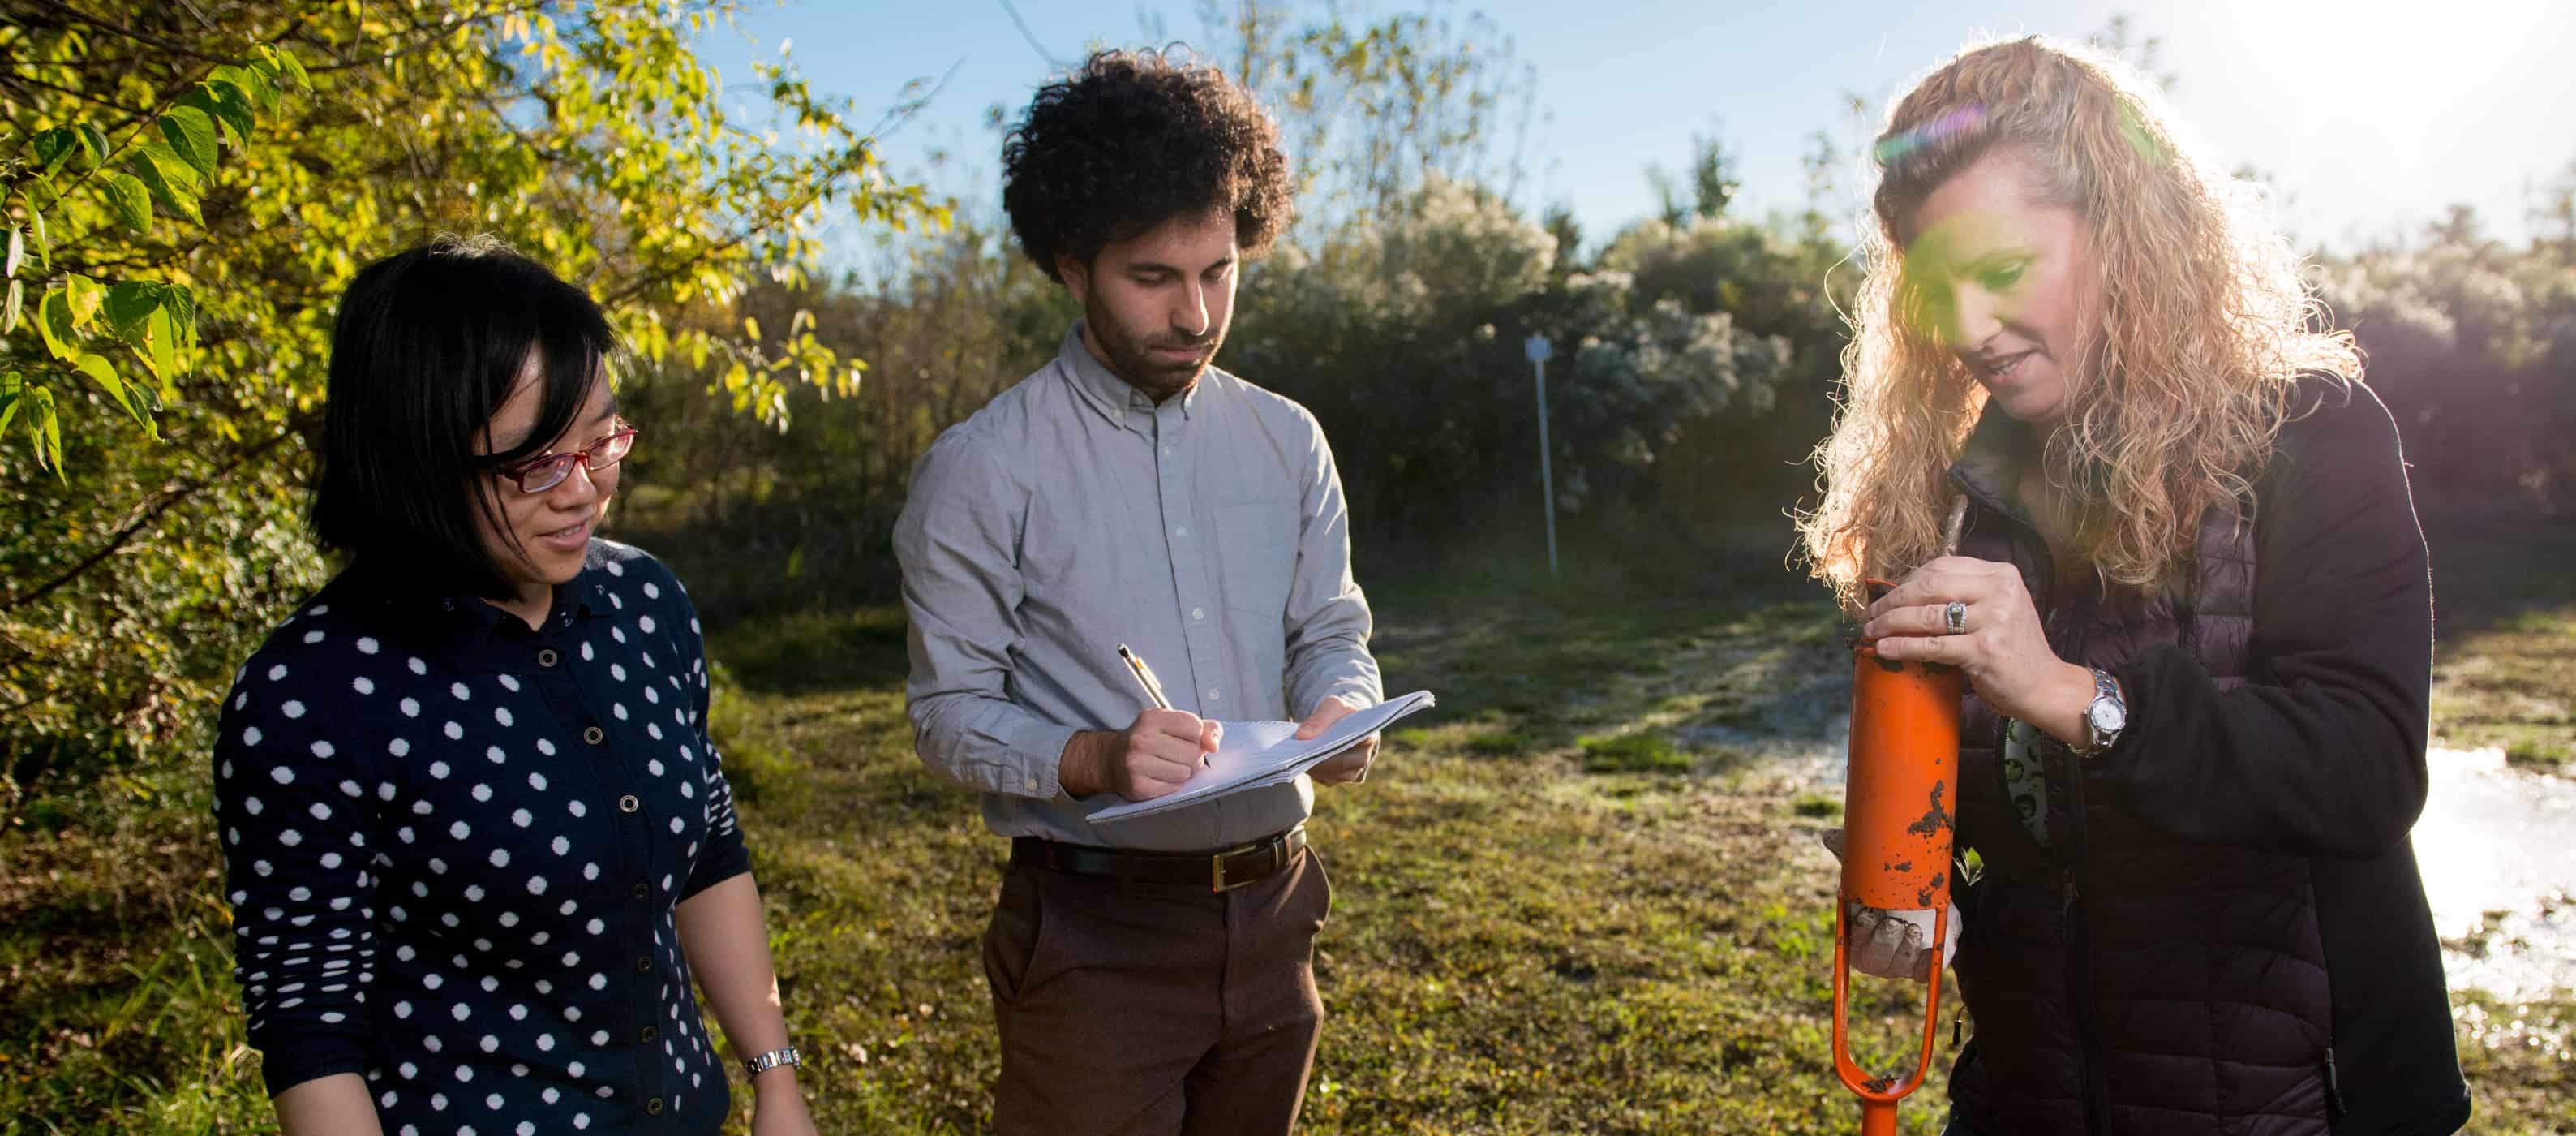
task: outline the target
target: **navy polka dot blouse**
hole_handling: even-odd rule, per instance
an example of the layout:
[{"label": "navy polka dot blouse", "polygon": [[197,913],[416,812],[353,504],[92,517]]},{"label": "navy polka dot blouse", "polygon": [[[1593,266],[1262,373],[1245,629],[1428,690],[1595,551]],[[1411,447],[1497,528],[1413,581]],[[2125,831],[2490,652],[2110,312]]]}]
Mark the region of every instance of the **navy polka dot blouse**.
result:
[{"label": "navy polka dot blouse", "polygon": [[560,588],[541,630],[475,599],[393,594],[358,570],[343,573],[279,628],[241,671],[225,705],[214,755],[216,804],[251,1044],[261,1049],[270,1091],[346,1071],[363,1075],[389,1135],[718,1131],[730,1103],[726,1078],[701,1018],[673,918],[677,903],[749,868],[724,775],[704,730],[708,683],[698,623],[681,587],[658,562],[634,548],[596,540],[581,576]]}]

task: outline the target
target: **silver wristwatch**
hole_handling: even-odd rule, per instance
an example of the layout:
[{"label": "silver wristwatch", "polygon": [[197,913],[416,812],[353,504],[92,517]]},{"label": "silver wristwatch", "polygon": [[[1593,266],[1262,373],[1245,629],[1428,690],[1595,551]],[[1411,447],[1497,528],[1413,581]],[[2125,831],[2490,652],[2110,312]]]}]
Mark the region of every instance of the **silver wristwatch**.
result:
[{"label": "silver wristwatch", "polygon": [[801,1067],[802,1062],[799,1050],[791,1046],[763,1053],[746,1060],[743,1065],[752,1079],[769,1070],[782,1066]]},{"label": "silver wristwatch", "polygon": [[2096,688],[2095,696],[2083,713],[2088,743],[2075,751],[2078,756],[2090,758],[2104,754],[2116,744],[2127,723],[2127,707],[2117,680],[2108,672],[2099,668],[2091,668]]}]

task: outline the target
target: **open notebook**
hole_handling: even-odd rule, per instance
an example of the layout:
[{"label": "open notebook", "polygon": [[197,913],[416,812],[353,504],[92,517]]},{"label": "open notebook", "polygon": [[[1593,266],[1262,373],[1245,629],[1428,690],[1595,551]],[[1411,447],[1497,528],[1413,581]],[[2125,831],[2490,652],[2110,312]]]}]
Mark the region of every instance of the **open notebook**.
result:
[{"label": "open notebook", "polygon": [[1399,719],[1435,704],[1434,694],[1424,689],[1390,699],[1375,707],[1346,715],[1322,736],[1302,742],[1294,738],[1298,723],[1275,721],[1223,721],[1222,742],[1209,764],[1175,792],[1149,801],[1123,803],[1089,814],[1089,821],[1100,823],[1156,814],[1252,788],[1285,783]]}]

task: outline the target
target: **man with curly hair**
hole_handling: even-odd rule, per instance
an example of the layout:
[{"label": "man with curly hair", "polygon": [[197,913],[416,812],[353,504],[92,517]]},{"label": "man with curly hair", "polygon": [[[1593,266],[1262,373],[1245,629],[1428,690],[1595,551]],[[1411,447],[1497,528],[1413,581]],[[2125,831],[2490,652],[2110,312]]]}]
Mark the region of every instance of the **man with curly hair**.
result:
[{"label": "man with curly hair", "polygon": [[[1316,420],[1302,407],[1210,365],[1228,329],[1241,263],[1266,250],[1291,213],[1289,175],[1275,125],[1248,93],[1214,69],[1149,54],[1105,52],[1039,91],[1004,145],[1005,206],[1024,252],[1084,306],[1053,361],[941,436],[922,459],[895,534],[911,628],[908,703],[920,756],[936,772],[981,792],[985,822],[1013,848],[982,950],[1004,1051],[994,1119],[1001,1133],[1287,1133],[1295,1124],[1323,1013],[1312,972],[1313,943],[1329,909],[1329,885],[1304,833],[1314,785],[1363,781],[1378,743],[1374,736],[1293,781],[1125,821],[1094,823],[1098,809],[1175,792],[1221,743],[1220,719],[1299,721],[1304,738],[1382,699],[1368,607],[1350,572],[1347,509],[1332,456]],[[1155,707],[1117,649],[1132,644],[1162,679]]]}]

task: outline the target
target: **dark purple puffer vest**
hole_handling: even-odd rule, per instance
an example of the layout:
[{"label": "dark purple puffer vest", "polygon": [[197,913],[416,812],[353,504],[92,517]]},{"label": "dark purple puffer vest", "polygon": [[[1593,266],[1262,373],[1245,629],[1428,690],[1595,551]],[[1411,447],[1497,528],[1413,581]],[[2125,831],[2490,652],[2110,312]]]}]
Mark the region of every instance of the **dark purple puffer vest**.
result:
[{"label": "dark purple puffer vest", "polygon": [[[1976,1036],[1954,1067],[1951,1098],[1962,1120],[1987,1135],[2172,1133],[2325,1136],[2332,1092],[2330,990],[2306,858],[2184,842],[2141,823],[2100,785],[2085,785],[2070,754],[2052,745],[2045,760],[2048,848],[2035,841],[2012,807],[2000,761],[2003,720],[1972,693],[1963,720],[1958,840],[1982,858],[1984,875],[1959,898],[1967,922],[1957,970]],[[2006,504],[2009,469],[1990,421],[1950,475],[1974,503],[1962,554],[2017,565],[2040,609],[2052,647],[2065,660],[2113,671],[2150,646],[2173,643],[2188,649],[2225,690],[2241,685],[2247,672],[2255,573],[2253,527],[2222,506],[2204,518],[2187,577],[2158,596],[2106,595],[2090,580],[2060,596],[2044,541]]]}]

